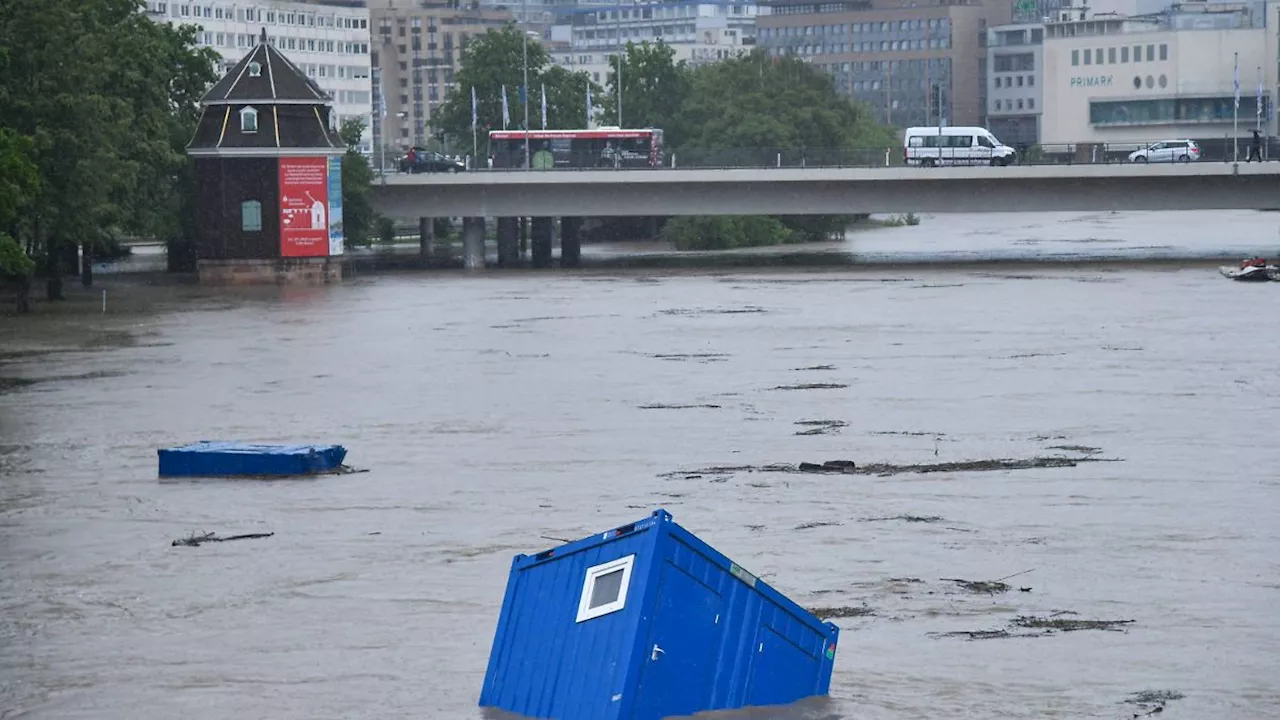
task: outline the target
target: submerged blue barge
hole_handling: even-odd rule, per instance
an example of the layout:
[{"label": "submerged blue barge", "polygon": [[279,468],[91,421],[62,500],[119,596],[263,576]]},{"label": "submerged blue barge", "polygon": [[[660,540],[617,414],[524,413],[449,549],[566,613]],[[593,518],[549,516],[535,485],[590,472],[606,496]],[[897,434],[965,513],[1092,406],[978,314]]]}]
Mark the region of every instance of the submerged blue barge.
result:
[{"label": "submerged blue barge", "polygon": [[839,628],[820,620],[674,522],[666,510],[657,510],[650,517],[530,556],[517,554],[512,564],[479,704],[531,717],[564,720],[652,720],[710,710],[785,704],[829,691]]},{"label": "submerged blue barge", "polygon": [[315,474],[337,470],[341,467],[347,451],[342,445],[271,445],[213,441],[203,441],[183,446],[158,450],[160,477],[277,476],[294,476]]}]

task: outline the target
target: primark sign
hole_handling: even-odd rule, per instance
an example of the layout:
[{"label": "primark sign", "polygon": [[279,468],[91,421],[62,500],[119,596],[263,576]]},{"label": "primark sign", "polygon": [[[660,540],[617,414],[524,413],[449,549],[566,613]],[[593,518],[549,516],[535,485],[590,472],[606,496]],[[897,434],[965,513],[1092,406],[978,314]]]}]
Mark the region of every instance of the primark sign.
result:
[{"label": "primark sign", "polygon": [[1113,75],[1099,75],[1097,76],[1074,76],[1070,78],[1069,86],[1073,88],[1092,88],[1113,87]]}]

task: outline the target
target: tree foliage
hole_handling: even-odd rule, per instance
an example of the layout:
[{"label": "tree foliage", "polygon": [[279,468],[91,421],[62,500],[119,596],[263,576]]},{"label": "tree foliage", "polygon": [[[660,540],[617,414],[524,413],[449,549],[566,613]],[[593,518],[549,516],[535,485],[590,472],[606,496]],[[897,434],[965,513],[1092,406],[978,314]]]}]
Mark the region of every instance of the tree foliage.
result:
[{"label": "tree foliage", "polygon": [[[675,129],[682,114],[682,107],[689,97],[693,74],[684,61],[675,61],[675,49],[661,42],[656,43],[627,44],[622,63],[622,119],[628,127]],[[618,125],[617,98],[617,74],[615,61],[613,70],[608,74],[607,83],[609,91],[602,103],[604,124]]]},{"label": "tree foliage", "polygon": [[783,244],[800,241],[800,236],[777,219],[769,216],[711,216],[703,217],[686,216],[670,219],[663,228],[662,236],[680,250],[715,250]]},{"label": "tree foliage", "polygon": [[192,181],[183,151],[197,120],[199,97],[214,79],[215,52],[195,47],[195,29],[152,22],[141,14],[138,0],[7,0],[0,16],[0,47],[6,48],[7,66],[0,75],[0,126],[30,138],[40,184],[29,205],[29,216],[18,227],[19,238],[28,250],[44,261],[50,299],[61,298],[62,259],[79,244],[90,251],[118,232],[161,237],[190,236]]},{"label": "tree foliage", "polygon": [[369,198],[373,179],[373,173],[368,161],[358,149],[365,127],[364,119],[360,118],[350,118],[341,124],[339,134],[347,148],[342,161],[342,205],[344,240],[354,245],[368,245],[373,224],[374,212]]},{"label": "tree foliage", "polygon": [[[472,91],[474,87],[477,104],[477,132],[480,152],[486,155],[488,131],[502,128],[502,88],[506,88],[510,130],[523,128],[525,108],[520,104],[520,90],[524,76],[524,53],[526,38],[513,23],[499,30],[490,29],[483,35],[473,38],[462,54],[461,68],[455,76],[456,84],[435,116],[434,126],[450,137],[453,145],[470,147],[472,136]],[[586,122],[586,92],[589,85],[595,98],[604,92],[583,72],[573,73],[550,64],[550,57],[540,43],[530,37],[527,43],[528,78],[531,91],[527,95],[529,125],[534,128],[541,128],[541,90],[545,85],[547,96],[547,128],[579,128]]]},{"label": "tree foliage", "polygon": [[[673,49],[661,44],[628,44],[622,66],[623,123],[632,127],[662,127],[667,153],[692,157],[715,155],[735,159],[772,157],[776,152],[839,156],[858,150],[882,150],[898,144],[894,131],[875,122],[867,110],[839,94],[827,74],[797,58],[774,58],[763,50],[694,68],[675,61]],[[668,225],[668,234],[679,247],[703,247],[731,241],[711,239],[733,231],[745,234],[734,246],[772,236],[776,242],[825,240],[842,231],[852,219],[844,216],[785,216],[777,219],[788,233],[772,233],[773,223],[680,221]],[[616,122],[617,72],[609,73],[605,122]]]}]

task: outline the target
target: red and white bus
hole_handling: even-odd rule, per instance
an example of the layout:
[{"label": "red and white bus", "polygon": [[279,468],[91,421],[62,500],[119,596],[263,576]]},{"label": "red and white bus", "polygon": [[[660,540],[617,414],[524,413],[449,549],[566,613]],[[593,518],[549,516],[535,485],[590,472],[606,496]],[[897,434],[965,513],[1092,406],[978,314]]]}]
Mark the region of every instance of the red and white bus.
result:
[{"label": "red and white bus", "polygon": [[[528,132],[528,150],[531,166],[535,169],[614,167],[660,167],[663,163],[663,131],[659,129],[626,129],[604,127],[590,130],[533,130]],[[494,168],[524,168],[526,132],[521,130],[492,130],[489,135]]]}]

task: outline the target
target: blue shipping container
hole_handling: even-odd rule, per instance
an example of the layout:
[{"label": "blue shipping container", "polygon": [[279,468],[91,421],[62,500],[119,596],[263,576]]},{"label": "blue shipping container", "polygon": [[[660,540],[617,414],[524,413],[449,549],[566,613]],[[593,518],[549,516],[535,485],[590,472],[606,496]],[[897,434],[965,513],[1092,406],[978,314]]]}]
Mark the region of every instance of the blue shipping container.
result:
[{"label": "blue shipping container", "polygon": [[828,693],[839,628],[820,620],[674,522],[664,509],[641,520],[531,556],[517,555],[513,560],[479,704],[535,718],[566,720],[651,720],[709,710],[784,704]]},{"label": "blue shipping container", "polygon": [[189,445],[158,450],[160,477],[274,476],[289,476],[314,474],[334,470],[341,466],[347,451],[342,445],[266,445],[231,442],[203,441]]}]

